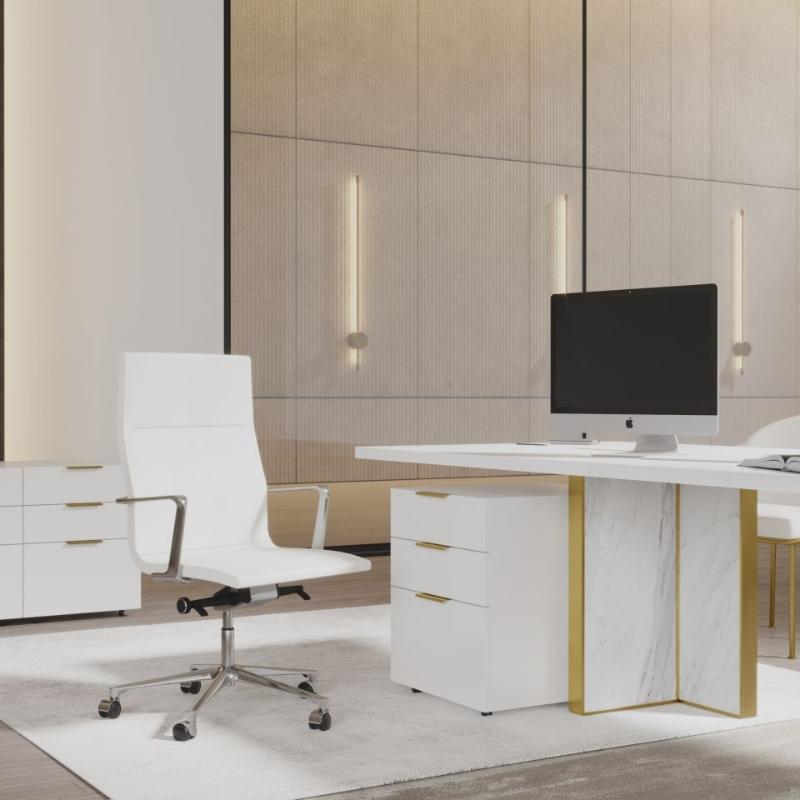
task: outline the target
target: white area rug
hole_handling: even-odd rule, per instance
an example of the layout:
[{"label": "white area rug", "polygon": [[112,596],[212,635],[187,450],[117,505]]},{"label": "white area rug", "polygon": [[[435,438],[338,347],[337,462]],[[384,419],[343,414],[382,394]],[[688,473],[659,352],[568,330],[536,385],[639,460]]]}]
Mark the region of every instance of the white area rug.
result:
[{"label": "white area rug", "polygon": [[197,739],[184,744],[172,740],[171,725],[194,699],[171,686],[146,689],[123,695],[123,715],[115,720],[100,720],[95,709],[108,685],[181,670],[190,662],[216,662],[219,620],[115,628],[0,639],[0,718],[114,800],[211,800],[232,796],[240,800],[290,800],[356,788],[592,750],[800,718],[800,676],[785,659],[759,665],[760,714],[755,720],[734,720],[679,704],[579,718],[560,705],[503,713],[489,717],[395,685],[389,682],[389,606],[250,616],[236,621],[239,661],[246,663],[307,664],[321,669],[319,688],[331,697],[334,727],[325,734],[307,729],[306,718],[313,705],[296,698],[240,684],[219,694],[199,717]]}]

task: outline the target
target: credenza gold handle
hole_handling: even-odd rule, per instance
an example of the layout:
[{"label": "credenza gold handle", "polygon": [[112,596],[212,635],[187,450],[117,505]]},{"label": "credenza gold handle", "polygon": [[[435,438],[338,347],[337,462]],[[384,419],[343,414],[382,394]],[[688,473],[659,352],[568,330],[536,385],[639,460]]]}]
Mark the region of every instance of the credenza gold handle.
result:
[{"label": "credenza gold handle", "polygon": [[434,602],[439,603],[444,603],[449,602],[450,598],[433,594],[422,592],[414,594],[417,598]]},{"label": "credenza gold handle", "polygon": [[100,501],[92,501],[88,502],[69,502],[65,503],[65,508],[89,508],[102,507],[103,503]]},{"label": "credenza gold handle", "polygon": [[100,544],[104,542],[104,539],[83,539],[79,540],[69,540],[65,541],[65,545],[89,545]]},{"label": "credenza gold handle", "polygon": [[429,497],[434,498],[444,499],[450,496],[449,493],[444,492],[428,491],[416,491],[415,494],[419,496]]},{"label": "credenza gold handle", "polygon": [[87,464],[85,465],[79,464],[77,465],[66,465],[66,469],[71,470],[98,470],[103,468],[103,465]]},{"label": "credenza gold handle", "polygon": [[415,543],[417,547],[425,548],[435,550],[441,551],[445,551],[450,549],[450,547],[445,545],[440,544],[426,541],[417,541]]}]

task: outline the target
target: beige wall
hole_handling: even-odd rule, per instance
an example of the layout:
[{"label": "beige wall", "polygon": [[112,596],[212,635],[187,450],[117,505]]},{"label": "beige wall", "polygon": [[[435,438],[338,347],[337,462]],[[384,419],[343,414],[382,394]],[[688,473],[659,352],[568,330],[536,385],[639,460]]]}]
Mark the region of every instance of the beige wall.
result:
[{"label": "beige wall", "polygon": [[223,75],[223,0],[5,0],[5,454],[8,459],[80,460],[113,462],[117,459],[115,415],[119,353],[127,349],[221,352],[223,344],[224,98]]},{"label": "beige wall", "polygon": [[[559,194],[568,193],[569,263],[572,288],[579,286],[580,253],[580,0],[492,0],[233,0],[233,348],[253,355],[257,414],[268,475],[272,481],[347,481],[405,479],[442,474],[417,467],[354,461],[354,444],[519,439],[545,435],[548,385],[547,301],[555,286],[554,203]],[[352,174],[361,175],[364,203],[364,327],[371,340],[357,372],[347,363],[346,186]]]},{"label": "beige wall", "polygon": [[[578,289],[581,257],[581,1],[571,0],[233,0],[233,346],[253,356],[257,415],[269,478],[276,482],[385,480],[442,476],[442,470],[354,461],[354,444],[517,440],[548,436],[549,383],[547,299],[555,287],[554,201],[567,193],[569,289]],[[721,442],[736,442],[765,422],[800,412],[798,397],[798,0],[589,0],[588,272],[590,289],[710,281],[720,284]],[[365,328],[371,339],[358,373],[347,365],[346,182],[354,172],[362,176],[365,208]],[[741,376],[731,369],[732,213],[745,208],[746,337],[754,347]]]},{"label": "beige wall", "polygon": [[[718,284],[720,292],[720,431],[717,441],[733,444],[770,421],[798,413],[798,189],[800,185],[798,107],[798,19],[800,4],[793,0],[589,0],[588,210],[588,288],[617,288],[710,281]],[[753,345],[742,376],[733,366],[733,214],[744,209],[745,337]]]}]

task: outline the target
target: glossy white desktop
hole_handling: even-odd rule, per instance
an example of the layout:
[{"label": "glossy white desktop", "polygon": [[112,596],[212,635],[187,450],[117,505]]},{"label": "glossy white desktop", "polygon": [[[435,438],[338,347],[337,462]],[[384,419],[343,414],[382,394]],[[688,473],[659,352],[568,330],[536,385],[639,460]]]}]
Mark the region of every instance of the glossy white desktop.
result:
[{"label": "glossy white desktop", "polygon": [[623,442],[604,442],[594,446],[496,444],[356,447],[356,458],[569,476],[569,634],[570,642],[569,687],[570,709],[583,714],[654,704],[682,701],[741,718],[756,715],[756,672],[757,578],[756,563],[757,491],[800,492],[800,475],[736,466],[741,459],[775,452],[775,448],[754,448],[682,445],[678,452],[659,456],[619,457],[634,445]]}]

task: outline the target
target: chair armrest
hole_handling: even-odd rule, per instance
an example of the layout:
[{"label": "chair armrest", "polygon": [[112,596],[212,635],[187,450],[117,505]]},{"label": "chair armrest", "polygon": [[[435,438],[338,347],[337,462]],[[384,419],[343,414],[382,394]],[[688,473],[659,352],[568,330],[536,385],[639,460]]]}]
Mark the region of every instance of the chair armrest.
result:
[{"label": "chair armrest", "polygon": [[166,495],[164,496],[156,496],[132,498],[128,497],[118,498],[116,502],[122,504],[132,504],[140,502],[147,502],[168,500],[175,503],[176,509],[168,563],[167,568],[164,572],[150,574],[155,579],[187,582],[180,575],[182,547],[187,503],[187,497],[180,495]]},{"label": "chair armrest", "polygon": [[316,515],[311,547],[314,549],[322,549],[324,545],[327,527],[327,520],[330,492],[328,487],[323,485],[307,485],[305,486],[268,487],[268,492],[273,493],[295,492],[308,491],[314,491],[318,493],[318,499]]}]

